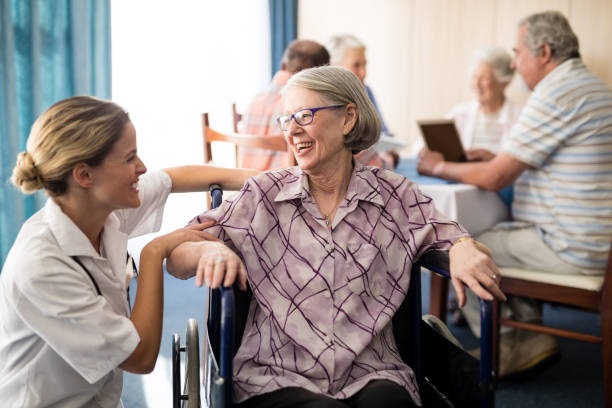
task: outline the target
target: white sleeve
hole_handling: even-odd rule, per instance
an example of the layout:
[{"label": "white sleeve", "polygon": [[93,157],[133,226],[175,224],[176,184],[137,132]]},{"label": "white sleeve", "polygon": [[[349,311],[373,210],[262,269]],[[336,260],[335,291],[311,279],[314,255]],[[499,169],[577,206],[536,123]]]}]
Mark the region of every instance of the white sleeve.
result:
[{"label": "white sleeve", "polygon": [[172,180],[168,174],[160,170],[141,176],[139,182],[139,193],[141,201],[140,207],[133,209],[123,209],[115,212],[121,224],[120,230],[125,233],[131,238],[145,234],[158,231],[162,224],[164,208],[167,199],[171,191],[172,185]]}]

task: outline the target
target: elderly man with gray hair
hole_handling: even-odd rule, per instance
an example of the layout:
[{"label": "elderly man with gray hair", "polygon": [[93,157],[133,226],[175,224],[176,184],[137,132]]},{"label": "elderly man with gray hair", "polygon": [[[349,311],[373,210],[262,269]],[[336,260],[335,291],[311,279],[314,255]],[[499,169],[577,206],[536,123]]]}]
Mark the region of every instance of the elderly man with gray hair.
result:
[{"label": "elderly man with gray hair", "polygon": [[[280,70],[276,72],[266,89],[257,94],[250,103],[239,124],[239,131],[253,135],[268,136],[277,135],[281,132],[277,125],[276,119],[282,112],[281,91],[292,75],[304,69],[328,64],[330,56],[326,48],[322,45],[314,41],[305,39],[296,39],[289,44],[283,53]],[[251,168],[263,171],[284,167],[287,162],[287,154],[270,150],[251,147],[241,147],[238,152],[238,167]]]},{"label": "elderly man with gray hair", "polygon": [[[513,222],[501,224],[476,237],[491,248],[495,262],[500,266],[538,270],[558,274],[604,274],[612,236],[612,125],[612,91],[586,67],[580,57],[578,40],[566,18],[554,10],[530,15],[519,22],[512,64],[528,86],[533,91],[501,152],[488,162],[446,163],[438,153],[423,150],[417,167],[421,173],[475,185],[488,190],[497,190],[514,183]],[[501,335],[500,377],[533,368],[558,354],[556,339],[548,335],[515,330]],[[520,321],[541,321],[541,306],[531,299],[509,298],[501,312]],[[473,331],[478,334],[477,304],[468,300],[464,313]]]},{"label": "elderly man with gray hair", "polygon": [[[381,129],[382,135],[392,136],[384,120],[373,93],[370,87],[364,83],[367,71],[366,45],[355,36],[350,34],[341,34],[331,36],[327,42],[326,47],[330,54],[330,65],[340,66],[354,73],[364,86],[368,96],[374,107],[378,115],[381,122]],[[380,152],[372,147],[355,155],[355,159],[362,164],[372,166],[394,170],[399,161],[399,155],[395,150],[391,150],[384,152]]]}]

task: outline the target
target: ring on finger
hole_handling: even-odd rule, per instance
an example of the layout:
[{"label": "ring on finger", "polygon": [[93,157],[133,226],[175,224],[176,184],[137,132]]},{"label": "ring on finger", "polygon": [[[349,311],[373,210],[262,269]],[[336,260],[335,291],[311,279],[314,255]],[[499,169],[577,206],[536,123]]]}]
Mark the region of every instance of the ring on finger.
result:
[{"label": "ring on finger", "polygon": [[217,257],[215,260],[215,263],[224,263],[226,262],[225,258],[221,257]]},{"label": "ring on finger", "polygon": [[492,277],[493,280],[496,280],[497,279],[497,275],[495,274],[493,274]]}]

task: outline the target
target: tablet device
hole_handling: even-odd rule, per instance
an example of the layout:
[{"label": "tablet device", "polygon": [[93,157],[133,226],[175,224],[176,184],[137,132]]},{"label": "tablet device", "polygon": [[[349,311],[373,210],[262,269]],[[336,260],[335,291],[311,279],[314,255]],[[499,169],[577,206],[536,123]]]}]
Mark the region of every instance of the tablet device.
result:
[{"label": "tablet device", "polygon": [[426,145],[431,150],[439,152],[444,156],[445,161],[462,162],[466,161],[466,155],[460,137],[453,120],[442,119],[440,120],[421,120],[417,121]]}]

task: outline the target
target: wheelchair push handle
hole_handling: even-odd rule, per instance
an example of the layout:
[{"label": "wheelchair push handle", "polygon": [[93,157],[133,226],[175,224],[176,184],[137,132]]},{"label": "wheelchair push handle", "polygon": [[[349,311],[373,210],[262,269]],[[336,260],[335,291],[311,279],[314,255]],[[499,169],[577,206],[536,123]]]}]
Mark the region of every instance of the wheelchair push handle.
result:
[{"label": "wheelchair push handle", "polygon": [[211,198],[211,207],[214,208],[218,207],[221,204],[222,200],[223,191],[221,186],[220,185],[215,183],[216,184],[211,184],[209,190],[210,190]]}]

